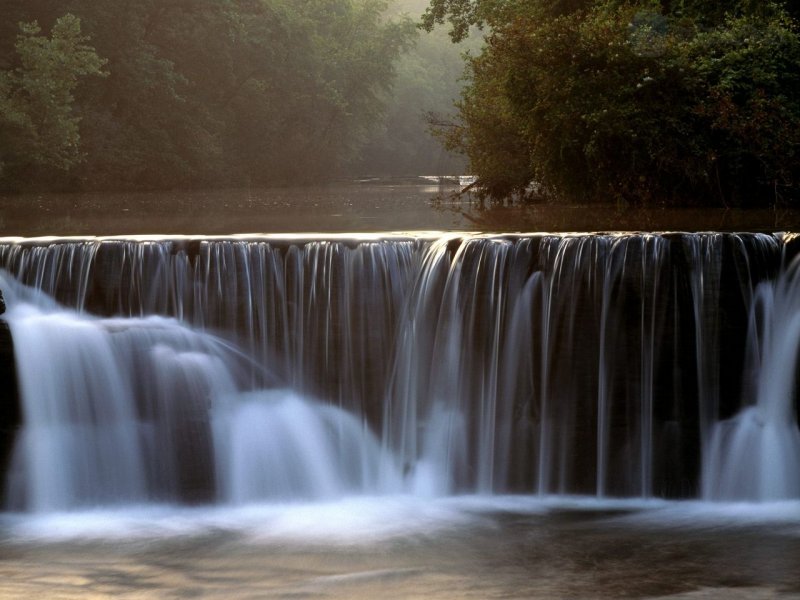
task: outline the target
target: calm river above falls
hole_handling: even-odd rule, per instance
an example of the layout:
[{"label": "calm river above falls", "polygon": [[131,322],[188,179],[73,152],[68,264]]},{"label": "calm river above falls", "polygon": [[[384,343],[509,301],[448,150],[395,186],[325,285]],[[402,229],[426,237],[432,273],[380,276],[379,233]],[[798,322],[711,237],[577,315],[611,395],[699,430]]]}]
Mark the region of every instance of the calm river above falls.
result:
[{"label": "calm river above falls", "polygon": [[564,207],[544,205],[502,207],[484,211],[474,198],[452,198],[459,186],[422,184],[406,180],[379,180],[358,183],[344,182],[325,186],[235,190],[117,193],[0,195],[0,236],[123,235],[159,234],[176,235],[225,235],[243,233],[419,231],[703,231],[797,231],[800,227],[800,212],[783,209],[738,210],[734,209],[642,209],[607,206]]}]

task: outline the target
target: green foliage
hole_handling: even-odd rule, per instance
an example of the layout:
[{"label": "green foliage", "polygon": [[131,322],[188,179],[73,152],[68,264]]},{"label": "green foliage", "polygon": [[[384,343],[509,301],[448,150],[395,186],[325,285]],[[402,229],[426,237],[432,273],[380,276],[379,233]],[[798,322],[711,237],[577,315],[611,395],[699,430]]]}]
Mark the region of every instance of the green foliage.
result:
[{"label": "green foliage", "polygon": [[591,4],[591,0],[550,0],[549,2],[524,0],[432,0],[422,17],[421,27],[430,32],[437,24],[449,23],[450,27],[450,37],[455,43],[465,39],[473,27],[481,29],[487,26],[493,30],[498,30],[512,22],[521,14],[525,14],[529,17],[535,15],[541,18],[555,17],[571,13],[585,8]]},{"label": "green foliage", "polygon": [[514,192],[524,195],[534,192],[569,201],[708,202],[743,205],[798,199],[800,128],[800,47],[796,26],[779,6],[771,3],[673,3],[604,1],[553,12],[553,3],[529,2],[503,13],[473,10],[472,15],[484,14],[491,31],[485,51],[470,62],[470,83],[460,102],[461,127],[444,133],[449,145],[466,153],[489,195],[499,198]]},{"label": "green foliage", "polygon": [[[415,30],[412,20],[405,19],[380,25],[386,6],[383,2],[368,2],[357,4],[325,1],[304,4],[304,17],[313,24],[314,37],[305,57],[313,62],[305,72],[313,75],[302,105],[290,131],[285,132],[296,138],[302,133],[300,157],[309,153],[320,157],[314,167],[322,172],[332,172],[347,165],[358,157],[360,151],[383,116],[387,97],[394,81],[397,58],[411,46]],[[365,35],[372,29],[375,35]]]},{"label": "green foliage", "polygon": [[81,21],[73,15],[68,14],[56,20],[49,37],[43,35],[37,22],[21,23],[14,47],[17,66],[0,72],[0,168],[4,171],[14,171],[26,166],[46,166],[67,169],[77,164],[83,157],[78,148],[80,117],[73,114],[74,92],[80,78],[89,75],[101,75],[105,61],[100,59],[92,47],[86,44],[89,38],[81,34]]},{"label": "green foliage", "polygon": [[[385,94],[386,114],[350,168],[353,172],[363,175],[393,175],[454,174],[463,173],[466,165],[463,157],[444,150],[440,142],[430,134],[430,120],[446,124],[454,119],[454,104],[461,92],[464,67],[462,53],[479,49],[481,42],[480,36],[475,36],[461,44],[453,44],[443,29],[429,33],[419,32],[414,47],[407,51],[396,63],[396,75],[393,85]],[[405,1],[398,8],[420,15],[427,0]]]},{"label": "green foliage", "polygon": [[[416,31],[411,19],[385,19],[385,0],[156,0],[121,3],[116,0],[8,0],[7,15],[44,23],[53,22],[64,10],[79,16],[99,55],[107,59],[108,77],[88,80],[75,91],[75,119],[81,118],[80,147],[86,161],[60,165],[71,168],[66,176],[57,172],[39,174],[38,184],[90,188],[164,188],[272,183],[332,177],[354,157],[383,113],[386,94],[394,78],[396,58],[407,48]],[[12,52],[0,41],[0,66]],[[79,140],[76,120],[69,143],[76,149]],[[21,185],[8,172],[4,185]]]}]

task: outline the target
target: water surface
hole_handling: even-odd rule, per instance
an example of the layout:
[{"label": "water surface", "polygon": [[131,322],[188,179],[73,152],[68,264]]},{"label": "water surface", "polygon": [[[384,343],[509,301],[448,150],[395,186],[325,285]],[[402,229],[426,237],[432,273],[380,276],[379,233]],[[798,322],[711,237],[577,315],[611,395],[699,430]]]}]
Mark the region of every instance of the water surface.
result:
[{"label": "water surface", "polygon": [[784,209],[741,210],[720,208],[690,209],[656,208],[644,209],[612,205],[600,206],[518,205],[486,207],[473,196],[456,196],[458,186],[418,183],[412,179],[337,183],[326,186],[197,191],[110,193],[0,195],[0,236],[139,235],[143,234],[186,235],[225,235],[239,233],[419,231],[460,231],[523,232],[548,231],[797,231],[800,225],[800,212]]},{"label": "water surface", "polygon": [[4,517],[0,547],[0,595],[4,597],[93,598],[110,597],[157,598],[197,597],[226,598],[800,598],[800,503],[769,506],[598,500],[521,497],[428,499],[389,497],[342,500],[327,504],[268,505],[221,509],[175,509],[167,507],[29,517]]}]

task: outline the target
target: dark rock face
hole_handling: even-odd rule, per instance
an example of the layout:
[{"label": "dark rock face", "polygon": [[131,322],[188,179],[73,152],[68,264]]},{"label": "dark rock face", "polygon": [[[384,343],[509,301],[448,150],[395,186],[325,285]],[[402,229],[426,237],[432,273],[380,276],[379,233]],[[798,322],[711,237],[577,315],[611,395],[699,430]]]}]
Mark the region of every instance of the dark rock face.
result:
[{"label": "dark rock face", "polygon": [[0,468],[2,473],[6,473],[10,462],[15,436],[21,421],[20,407],[19,403],[17,379],[14,360],[13,341],[8,325],[4,320],[0,319]]}]

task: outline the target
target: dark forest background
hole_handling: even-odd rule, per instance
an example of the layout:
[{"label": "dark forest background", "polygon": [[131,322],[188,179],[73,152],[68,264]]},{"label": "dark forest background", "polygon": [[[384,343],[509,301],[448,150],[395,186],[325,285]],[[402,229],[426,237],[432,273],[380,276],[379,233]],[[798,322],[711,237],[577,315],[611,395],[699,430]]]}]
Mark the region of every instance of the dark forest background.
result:
[{"label": "dark forest background", "polygon": [[476,25],[487,32],[485,49],[468,61],[468,83],[458,107],[460,118],[439,128],[449,148],[465,153],[485,195],[497,200],[514,195],[531,200],[554,200],[573,203],[610,202],[629,204],[698,204],[716,206],[790,205],[800,203],[800,37],[798,33],[799,3],[752,0],[433,0],[425,17],[426,27],[447,23],[454,39],[461,39]]},{"label": "dark forest background", "polygon": [[388,2],[380,0],[142,0],[133,3],[115,0],[0,0],[0,186],[7,189],[167,189],[316,182],[346,175],[398,175],[463,169],[463,162],[444,150],[428,131],[426,113],[453,113],[463,67],[460,47],[453,47],[444,31],[427,36],[415,26],[427,3],[419,0]]}]

